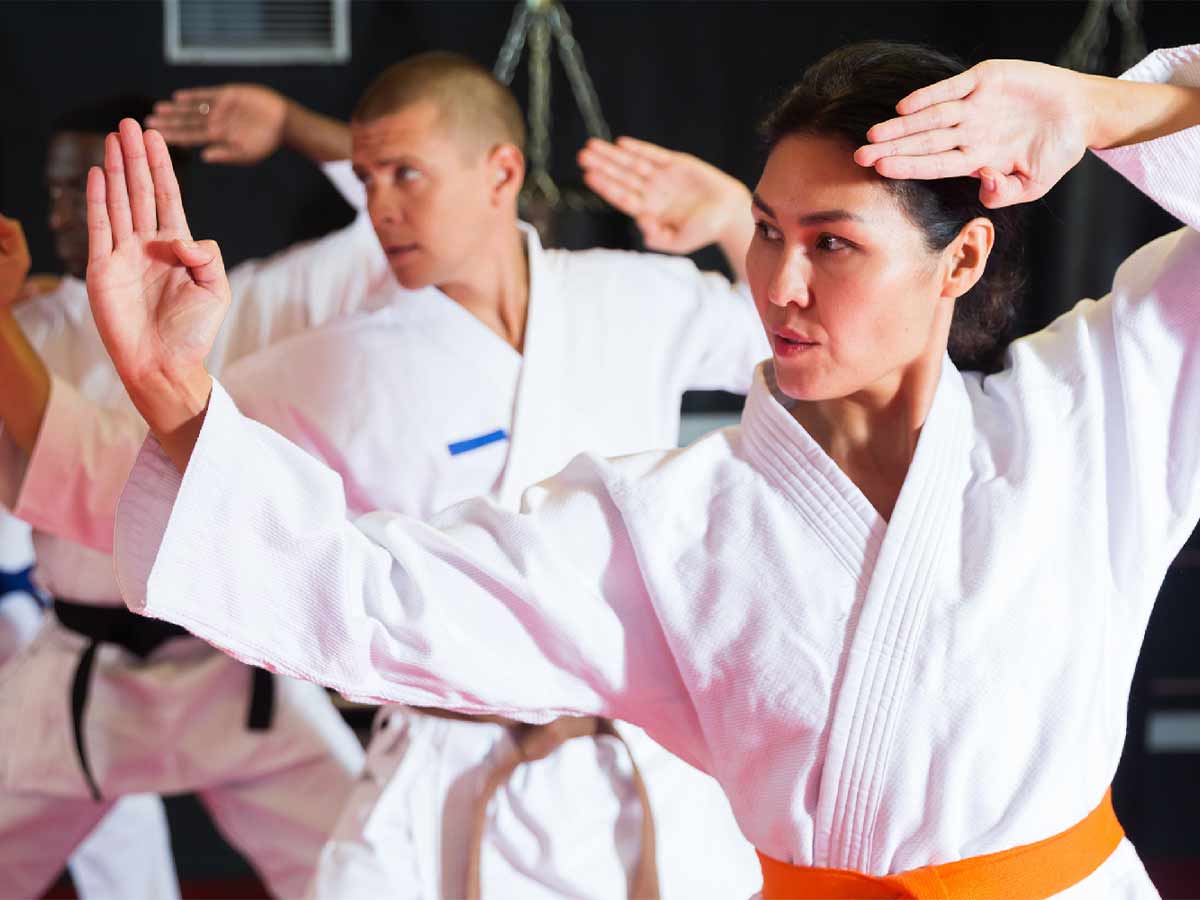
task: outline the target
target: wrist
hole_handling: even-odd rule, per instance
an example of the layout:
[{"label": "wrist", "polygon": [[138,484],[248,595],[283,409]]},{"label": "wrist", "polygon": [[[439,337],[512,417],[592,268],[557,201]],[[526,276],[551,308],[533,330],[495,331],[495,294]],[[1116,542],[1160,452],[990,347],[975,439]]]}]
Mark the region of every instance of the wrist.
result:
[{"label": "wrist", "polygon": [[202,416],[207,407],[212,388],[212,378],[201,364],[183,372],[156,371],[131,380],[128,384],[131,400],[160,442]]}]

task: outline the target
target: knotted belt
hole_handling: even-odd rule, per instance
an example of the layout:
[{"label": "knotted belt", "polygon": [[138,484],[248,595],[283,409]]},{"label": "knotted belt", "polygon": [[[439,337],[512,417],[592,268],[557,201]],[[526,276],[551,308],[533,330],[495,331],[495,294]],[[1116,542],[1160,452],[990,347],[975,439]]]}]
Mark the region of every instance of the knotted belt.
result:
[{"label": "knotted belt", "polygon": [[[81,655],[73,677],[71,697],[73,738],[81,769],[92,796],[98,803],[103,797],[91,768],[84,738],[83,721],[89,697],[96,653],[100,644],[115,644],[143,660],[168,640],[179,637],[190,637],[190,633],[174,624],[137,615],[122,607],[90,605],[56,598],[53,605],[56,618],[67,629],[90,640]],[[274,703],[274,684],[271,673],[259,668],[252,668],[252,688],[246,728],[255,731],[268,730],[273,717]]]},{"label": "knotted belt", "polygon": [[856,871],[796,866],[759,854],[764,880],[762,900],[806,900],[812,898],[870,900],[876,898],[917,898],[921,900],[1018,900],[1039,900],[1053,896],[1084,880],[1111,855],[1125,835],[1112,808],[1110,789],[1099,806],[1080,822],[1065,831],[1044,840],[1003,851],[887,876],[871,876]]},{"label": "knotted belt", "polygon": [[467,722],[498,724],[509,731],[515,746],[514,752],[492,770],[475,802],[470,850],[467,866],[466,900],[481,900],[481,871],[482,849],[487,823],[487,808],[498,790],[506,784],[520,765],[546,758],[569,740],[582,737],[611,736],[622,744],[632,763],[632,781],[642,808],[641,849],[636,867],[630,879],[628,896],[637,900],[659,900],[654,821],[647,790],[632,750],[610,720],[598,717],[562,717],[541,725],[534,725],[499,716],[471,715],[430,708],[408,707],[421,714]]}]

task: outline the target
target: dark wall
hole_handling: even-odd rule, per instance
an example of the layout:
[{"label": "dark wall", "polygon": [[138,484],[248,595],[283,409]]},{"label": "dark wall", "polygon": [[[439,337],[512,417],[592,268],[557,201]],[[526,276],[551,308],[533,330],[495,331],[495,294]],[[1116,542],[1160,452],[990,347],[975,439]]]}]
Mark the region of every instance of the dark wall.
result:
[{"label": "dark wall", "polygon": [[[697,153],[752,184],[761,165],[753,127],[772,99],[820,54],[847,41],[871,37],[925,41],[974,61],[994,55],[1053,61],[1083,14],[1084,2],[760,3],[574,2],[567,5],[605,113],[614,130]],[[0,119],[0,209],[25,220],[37,269],[55,271],[40,175],[45,144],[53,119],[77,103],[120,92],[164,96],[177,87],[237,80],[262,81],[325,113],[345,115],[369,80],[386,64],[417,50],[435,47],[456,49],[491,65],[510,21],[514,3],[359,0],[351,5],[352,57],[346,65],[277,67],[169,66],[164,59],[162,5],[154,0],[83,2],[0,2],[0,91],[6,111]],[[1170,222],[1098,165],[1086,167],[1033,212],[1030,243],[1035,289],[1028,324],[1038,324],[1081,294],[1102,292],[1121,254]],[[345,222],[350,213],[317,173],[292,154],[283,153],[253,170],[196,164],[184,183],[194,233],[220,239],[229,262],[262,255]],[[562,182],[577,179],[572,153],[586,136],[556,59],[554,77],[554,173]],[[1200,37],[1200,8],[1193,2],[1149,2],[1143,18],[1150,47],[1178,44]],[[526,90],[524,66],[514,86],[523,100]]]}]

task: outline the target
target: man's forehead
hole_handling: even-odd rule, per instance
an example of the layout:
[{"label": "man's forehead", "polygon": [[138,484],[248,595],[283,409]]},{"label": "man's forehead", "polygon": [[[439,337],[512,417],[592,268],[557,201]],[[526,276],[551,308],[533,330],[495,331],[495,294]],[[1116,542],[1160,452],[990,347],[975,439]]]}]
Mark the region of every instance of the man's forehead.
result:
[{"label": "man's forehead", "polygon": [[366,122],[351,122],[351,134],[355,149],[366,148],[397,141],[414,141],[443,132],[441,109],[431,101],[419,101]]}]

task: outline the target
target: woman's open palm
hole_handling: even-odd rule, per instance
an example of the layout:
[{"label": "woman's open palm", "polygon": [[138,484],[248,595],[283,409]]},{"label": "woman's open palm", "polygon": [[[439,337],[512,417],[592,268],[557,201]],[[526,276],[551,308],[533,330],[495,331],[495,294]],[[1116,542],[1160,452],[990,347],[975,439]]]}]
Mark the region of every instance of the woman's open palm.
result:
[{"label": "woman's open palm", "polygon": [[991,209],[1040,198],[1077,163],[1088,147],[1087,102],[1083,98],[1083,75],[1045,64],[1015,60],[988,60],[955,76],[911,93],[896,106],[900,116],[873,126],[866,135],[871,143],[856,150],[855,159],[861,165],[874,167],[882,176],[899,179],[925,179],[969,176],[981,179],[980,200]]},{"label": "woman's open palm", "polygon": [[123,382],[130,388],[152,382],[178,383],[201,366],[212,345],[230,300],[230,290],[217,245],[211,241],[192,241],[170,157],[162,137],[154,131],[143,132],[132,118],[121,121],[118,134],[107,137],[104,172],[94,168],[89,174],[87,190],[89,240],[88,291],[98,328]]}]

